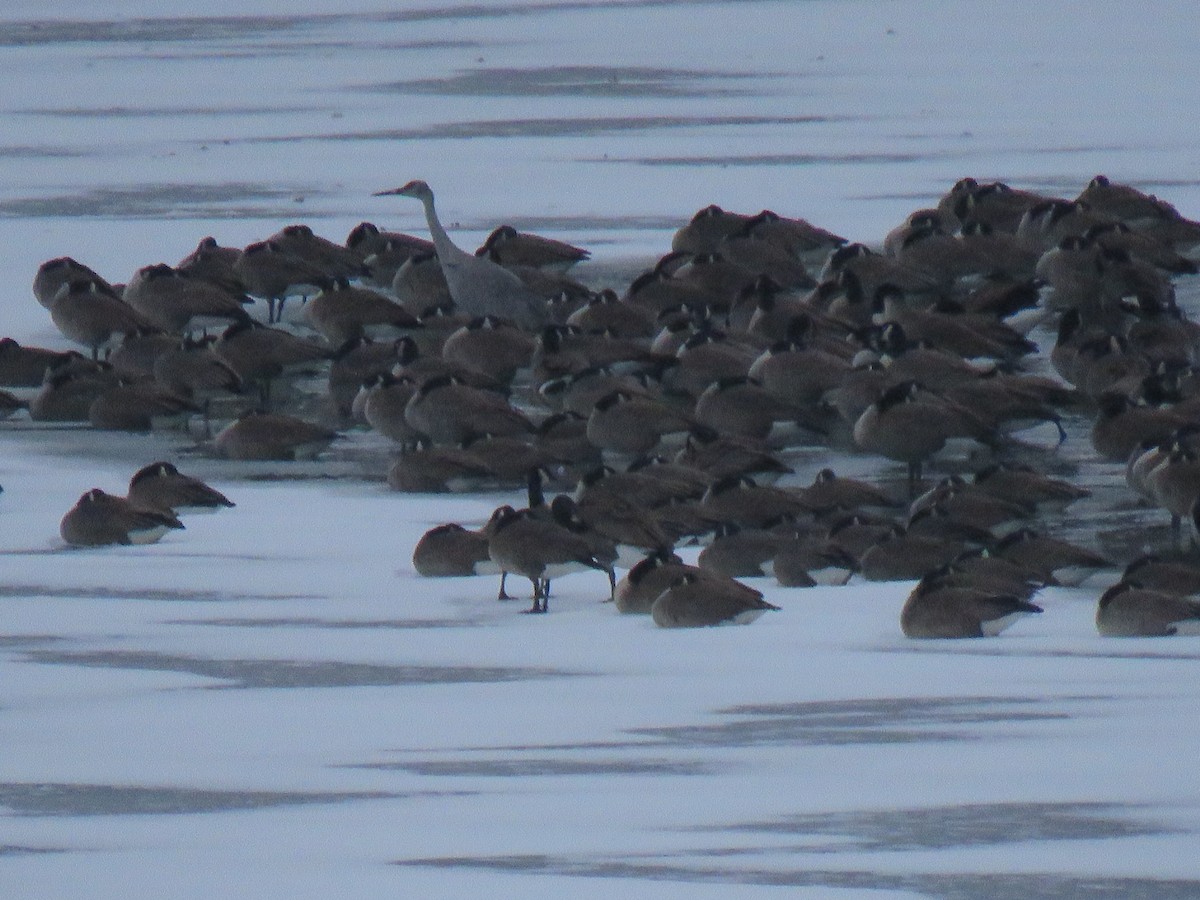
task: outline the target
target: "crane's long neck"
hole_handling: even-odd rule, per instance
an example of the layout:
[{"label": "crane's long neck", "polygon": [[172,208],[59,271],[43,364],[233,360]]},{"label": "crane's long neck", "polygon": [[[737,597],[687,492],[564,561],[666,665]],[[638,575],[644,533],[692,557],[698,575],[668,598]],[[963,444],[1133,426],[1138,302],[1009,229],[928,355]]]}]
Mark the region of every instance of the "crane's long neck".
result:
[{"label": "crane's long neck", "polygon": [[439,221],[434,205],[434,198],[430,195],[421,198],[431,238],[438,256],[440,260],[453,260],[456,256],[460,256],[465,253],[454,244],[450,237]]}]

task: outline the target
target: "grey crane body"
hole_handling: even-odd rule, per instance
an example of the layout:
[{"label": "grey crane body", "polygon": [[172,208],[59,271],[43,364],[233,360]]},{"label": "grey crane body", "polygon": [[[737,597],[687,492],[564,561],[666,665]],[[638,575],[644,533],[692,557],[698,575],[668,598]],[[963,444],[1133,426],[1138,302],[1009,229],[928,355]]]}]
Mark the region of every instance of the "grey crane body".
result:
[{"label": "grey crane body", "polygon": [[394,190],[379,192],[376,196],[400,195],[415,198],[422,202],[428,226],[444,276],[456,306],[472,316],[495,316],[508,319],[523,328],[533,331],[547,322],[546,302],[542,298],[528,289],[515,274],[486,257],[477,257],[456,246],[439,221],[434,205],[434,195],[427,183],[417,180]]}]

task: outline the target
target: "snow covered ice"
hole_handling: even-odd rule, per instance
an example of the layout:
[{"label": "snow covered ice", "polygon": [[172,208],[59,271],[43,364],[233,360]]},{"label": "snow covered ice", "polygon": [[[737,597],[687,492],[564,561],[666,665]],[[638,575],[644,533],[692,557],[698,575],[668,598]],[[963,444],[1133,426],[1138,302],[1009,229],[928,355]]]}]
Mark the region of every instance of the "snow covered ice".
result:
[{"label": "snow covered ice", "polygon": [[[0,425],[0,887],[11,898],[428,895],[705,897],[709,896],[1186,897],[1200,895],[1200,797],[1194,762],[1200,719],[1200,642],[1104,639],[1094,631],[1095,587],[1040,592],[1045,612],[986,642],[910,642],[897,620],[910,583],[792,590],[756,583],[781,609],[749,627],[662,632],[646,618],[615,615],[599,572],[561,579],[546,617],[496,602],[494,579],[417,579],[408,558],[420,533],[440,521],[479,522],[518,494],[411,497],[357,477],[351,454],[329,464],[233,465],[197,456],[180,463],[237,502],[149,546],[65,551],[58,519],[89,487],[121,492],[135,469],[178,450],[179,438]],[[371,193],[426,178],[455,239],[472,247],[501,220],[588,247],[594,272],[656,257],[697,208],[776,209],[869,244],[966,174],[1073,197],[1097,173],[1133,183],[1200,217],[1195,4],[853,2],[471,2],[421,6],[330,2],[115,2],[40,4],[17,0],[0,10],[0,269],[7,278],[0,333],[33,345],[67,347],[28,287],[41,261],[69,254],[119,282],[145,264],[184,257],[206,233],[240,246],[298,221],[337,241],[362,219],[424,235],[419,205]],[[1093,464],[1087,478],[1113,477],[1115,467]]]}]

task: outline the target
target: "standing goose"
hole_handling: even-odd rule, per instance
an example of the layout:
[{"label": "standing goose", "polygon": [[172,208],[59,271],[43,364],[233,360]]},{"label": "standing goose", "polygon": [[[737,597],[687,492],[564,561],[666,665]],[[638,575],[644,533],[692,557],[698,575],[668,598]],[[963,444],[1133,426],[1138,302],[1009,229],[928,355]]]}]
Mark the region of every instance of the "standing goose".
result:
[{"label": "standing goose", "polygon": [[169,529],[183,529],[183,524],[172,514],[139,508],[126,499],[109,494],[100,489],[92,489],[83,495],[72,509],[65,514],[60,523],[60,532],[64,541],[70,546],[99,546],[117,544],[143,544],[158,541]]},{"label": "standing goose", "polygon": [[121,299],[101,282],[94,280],[75,281],[61,287],[49,302],[51,318],[61,333],[70,340],[90,349],[93,360],[98,359],[101,346],[110,349],[119,342],[119,338],[128,334],[156,330],[152,323]]},{"label": "standing goose", "polygon": [[37,270],[33,284],[33,294],[40,304],[48,309],[52,301],[62,288],[76,281],[94,281],[107,293],[116,293],[111,284],[97,274],[94,270],[70,257],[61,257],[43,262]]},{"label": "standing goose", "polygon": [[607,573],[610,567],[595,558],[585,538],[530,509],[516,510],[509,506],[503,506],[496,510],[486,528],[489,556],[504,572],[520,575],[530,579],[534,587],[533,604],[528,613],[547,613],[547,588],[550,581],[565,574],[591,569]]},{"label": "standing goose", "polygon": [[492,315],[509,319],[521,327],[530,330],[537,329],[547,321],[547,306],[544,299],[527,288],[519,277],[490,259],[473,255],[456,246],[439,221],[434,205],[434,195],[428,184],[420,180],[414,180],[397,189],[379,192],[375,196],[399,195],[418,199],[423,205],[427,223],[450,293],[457,307],[472,316]]},{"label": "standing goose", "polygon": [[223,327],[231,323],[245,320],[250,317],[242,307],[242,298],[204,280],[186,277],[169,265],[159,263],[138,269],[123,290],[122,299],[157,328],[173,333],[185,333],[192,329],[219,323]]}]

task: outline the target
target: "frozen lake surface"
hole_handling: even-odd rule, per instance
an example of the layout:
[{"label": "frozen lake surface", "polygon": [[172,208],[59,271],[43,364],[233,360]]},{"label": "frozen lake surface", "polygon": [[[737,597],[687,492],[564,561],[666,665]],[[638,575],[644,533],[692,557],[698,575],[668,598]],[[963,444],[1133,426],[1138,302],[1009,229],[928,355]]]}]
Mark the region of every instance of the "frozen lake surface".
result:
[{"label": "frozen lake surface", "polygon": [[[897,623],[909,583],[789,591],[762,580],[767,599],[784,608],[750,627],[668,632],[605,606],[602,576],[563,578],[545,618],[496,602],[492,579],[420,580],[411,572],[410,551],[424,529],[441,521],[480,522],[515,494],[426,497],[392,494],[360,464],[383,446],[377,435],[353,433],[325,464],[241,466],[197,456],[178,435],[128,436],[0,422],[0,886],[12,898],[425,895],[718,897],[763,895],[997,897],[1194,897],[1200,894],[1200,796],[1193,762],[1200,731],[1200,640],[1101,640],[1092,624],[1098,588],[1044,590],[1045,613],[990,641],[906,642]],[[9,279],[0,332],[28,344],[67,346],[28,288],[41,261],[70,254],[117,282],[149,262],[179,260],[205,235],[241,246],[298,221],[339,242],[361,220],[423,235],[418,205],[370,193],[424,177],[463,246],[474,246],[502,220],[589,247],[591,278],[626,272],[666,251],[673,231],[709,202],[752,213],[767,207],[870,243],[966,175],[1074,197],[1097,172],[1159,194],[1192,218],[1200,216],[1200,152],[1189,111],[1200,92],[1194,45],[1200,6],[1156,1],[1131,9],[1080,2],[473,2],[381,9],[386,4],[219,2],[196,8],[168,2],[12,3],[0,10],[0,269]],[[209,479],[238,504],[152,546],[67,552],[58,537],[58,519],[88,487],[122,492],[133,470],[160,457]],[[1127,546],[1145,518],[1107,497],[1075,512],[1077,537]],[[1119,467],[1096,462],[1076,426],[1056,465],[1089,486],[1112,485]],[[847,470],[879,475],[879,460],[856,456]]]}]

